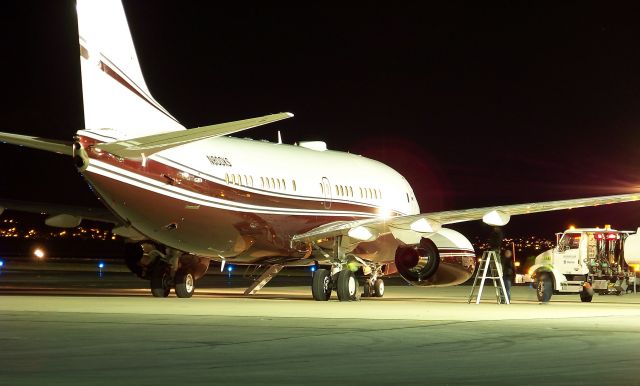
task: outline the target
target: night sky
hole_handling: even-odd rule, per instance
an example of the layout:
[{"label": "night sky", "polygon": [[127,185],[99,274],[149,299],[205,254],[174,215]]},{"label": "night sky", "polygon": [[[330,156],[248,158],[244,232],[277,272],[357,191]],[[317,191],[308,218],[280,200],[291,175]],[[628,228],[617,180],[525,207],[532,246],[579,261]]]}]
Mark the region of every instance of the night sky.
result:
[{"label": "night sky", "polygon": [[[126,1],[125,7],[146,81],[155,98],[188,128],[286,111],[294,112],[296,118],[239,134],[274,140],[281,129],[284,141],[325,140],[331,149],[354,152],[384,162],[402,173],[414,187],[423,212],[640,191],[639,133],[640,119],[640,8],[626,8],[606,2],[449,2],[435,3],[367,2],[360,5],[322,2],[254,2]],[[75,4],[61,1],[4,1],[0,18],[2,93],[0,130],[68,140],[83,126]],[[99,205],[67,157],[5,145],[0,148],[0,197],[83,205]],[[640,203],[514,218],[506,233],[551,235],[572,223],[585,226],[611,224],[615,227],[635,229],[640,223]],[[474,233],[481,227],[476,224],[466,228]]]}]

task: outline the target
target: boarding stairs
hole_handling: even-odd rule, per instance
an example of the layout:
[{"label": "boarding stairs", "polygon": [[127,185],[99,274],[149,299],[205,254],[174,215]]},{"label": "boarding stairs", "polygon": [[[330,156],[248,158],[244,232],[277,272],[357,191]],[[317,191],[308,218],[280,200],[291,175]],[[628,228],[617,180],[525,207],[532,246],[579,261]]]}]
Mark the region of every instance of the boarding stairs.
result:
[{"label": "boarding stairs", "polygon": [[501,262],[499,260],[495,250],[490,250],[484,252],[479,262],[479,264],[471,291],[467,302],[470,304],[477,289],[478,289],[475,302],[476,304],[480,304],[485,282],[488,279],[492,280],[495,290],[497,304],[510,304],[510,300],[506,294],[506,289],[503,278]]},{"label": "boarding stairs", "polygon": [[268,269],[245,290],[244,295],[253,295],[263,288],[267,283],[281,271],[284,267],[284,265],[278,264],[270,265]]}]

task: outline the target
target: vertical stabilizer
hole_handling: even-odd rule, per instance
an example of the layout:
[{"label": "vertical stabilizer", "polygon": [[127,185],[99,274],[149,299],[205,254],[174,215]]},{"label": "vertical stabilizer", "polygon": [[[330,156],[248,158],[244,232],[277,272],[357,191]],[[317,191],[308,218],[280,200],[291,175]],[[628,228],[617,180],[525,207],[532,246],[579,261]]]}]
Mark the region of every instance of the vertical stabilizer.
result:
[{"label": "vertical stabilizer", "polygon": [[111,129],[119,139],[149,135],[162,132],[184,129],[151,95],[143,78],[121,0],[77,0],[77,8],[85,126],[86,130]]}]

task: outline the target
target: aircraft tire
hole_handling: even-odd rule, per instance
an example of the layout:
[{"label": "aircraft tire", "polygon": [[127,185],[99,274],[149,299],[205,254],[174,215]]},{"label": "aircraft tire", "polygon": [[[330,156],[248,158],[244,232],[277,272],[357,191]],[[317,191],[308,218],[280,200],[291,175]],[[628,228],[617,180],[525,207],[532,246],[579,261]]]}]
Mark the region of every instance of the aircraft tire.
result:
[{"label": "aircraft tire", "polygon": [[383,279],[377,279],[374,284],[374,296],[380,298],[384,296],[384,294],[385,288]]},{"label": "aircraft tire", "polygon": [[368,280],[367,280],[363,286],[363,291],[361,296],[364,297],[372,297],[373,295],[373,291],[371,286]]},{"label": "aircraft tire", "polygon": [[151,292],[154,297],[168,297],[171,289],[170,280],[170,276],[169,269],[163,264],[156,264],[151,274],[150,285]]},{"label": "aircraft tire", "polygon": [[337,293],[339,301],[353,301],[358,300],[358,295],[359,285],[357,280],[354,274],[350,269],[344,269],[338,273],[337,282]]},{"label": "aircraft tire", "polygon": [[326,301],[330,298],[332,289],[331,282],[331,276],[329,271],[325,269],[318,269],[313,273],[312,286],[312,293],[314,300],[319,301]]},{"label": "aircraft tire", "polygon": [[179,270],[175,276],[175,292],[177,297],[182,298],[189,298],[193,295],[195,288],[195,279],[192,273],[186,270]]}]

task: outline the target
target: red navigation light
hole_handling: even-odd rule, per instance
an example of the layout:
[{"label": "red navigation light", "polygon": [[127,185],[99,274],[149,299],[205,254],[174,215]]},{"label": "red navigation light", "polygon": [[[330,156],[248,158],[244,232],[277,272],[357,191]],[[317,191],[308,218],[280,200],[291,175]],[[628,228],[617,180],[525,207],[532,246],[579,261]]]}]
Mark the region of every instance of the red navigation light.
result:
[{"label": "red navigation light", "polygon": [[603,239],[604,237],[604,235],[600,233],[596,233],[598,234],[595,234],[595,238],[598,239]]},{"label": "red navigation light", "polygon": [[617,239],[617,235],[613,233],[609,233],[611,234],[607,234],[607,239],[613,240],[611,239]]}]

